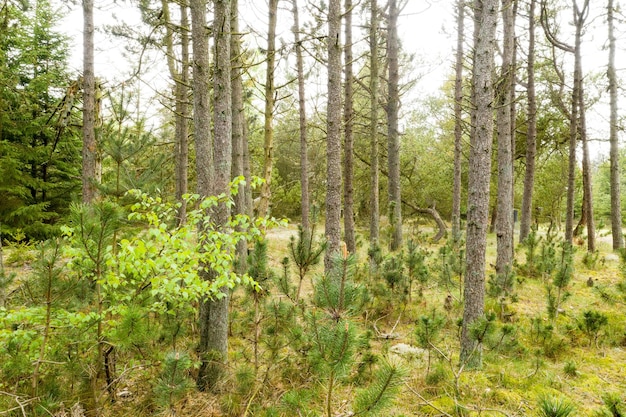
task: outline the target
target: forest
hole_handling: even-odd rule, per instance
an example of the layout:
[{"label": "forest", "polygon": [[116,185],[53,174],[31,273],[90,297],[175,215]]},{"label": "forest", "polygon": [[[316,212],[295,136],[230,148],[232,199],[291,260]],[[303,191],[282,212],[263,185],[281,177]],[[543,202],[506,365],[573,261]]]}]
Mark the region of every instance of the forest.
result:
[{"label": "forest", "polygon": [[[104,417],[109,416],[460,416],[622,417],[626,412],[626,255],[623,230],[626,166],[624,95],[626,19],[618,0],[212,0],[104,1],[0,0],[0,416]],[[432,43],[440,58],[416,52],[414,46]],[[437,36],[423,25],[442,22]]]}]

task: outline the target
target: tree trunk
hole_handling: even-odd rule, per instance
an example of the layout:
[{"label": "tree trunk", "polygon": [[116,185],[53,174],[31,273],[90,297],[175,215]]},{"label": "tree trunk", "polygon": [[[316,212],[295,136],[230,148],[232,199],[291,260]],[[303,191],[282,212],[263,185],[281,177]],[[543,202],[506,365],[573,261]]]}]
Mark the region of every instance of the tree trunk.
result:
[{"label": "tree trunk", "polygon": [[497,244],[496,274],[505,274],[511,271],[513,255],[513,176],[512,153],[511,104],[514,100],[514,93],[512,89],[515,70],[513,63],[514,59],[514,48],[515,36],[513,0],[502,0],[503,44],[502,65],[497,94],[497,105],[498,181],[497,212],[496,226]]},{"label": "tree trunk", "polygon": [[397,0],[390,0],[389,7],[389,23],[387,41],[388,66],[389,70],[388,83],[387,121],[388,127],[388,163],[389,179],[388,183],[389,203],[389,219],[392,230],[390,249],[393,251],[400,249],[402,244],[402,214],[400,178],[400,158],[398,124],[399,92],[398,91],[399,75],[398,52],[399,46],[397,28],[397,21],[399,13],[397,4]]},{"label": "tree trunk", "polygon": [[379,160],[378,137],[378,79],[379,75],[378,68],[378,13],[376,0],[370,0],[371,13],[369,43],[370,41],[370,79],[369,86],[371,98],[370,105],[370,126],[369,130],[371,151],[371,159],[370,168],[371,172],[370,227],[370,245],[377,245],[379,240]]},{"label": "tree trunk", "polygon": [[83,124],[82,131],[83,135],[82,164],[82,201],[87,204],[95,201],[99,197],[99,192],[97,186],[100,182],[100,176],[101,168],[100,164],[99,147],[97,142],[95,125],[96,91],[94,67],[94,28],[93,11],[94,5],[93,0],[83,0],[83,16],[84,20],[83,39]]},{"label": "tree trunk", "polygon": [[[205,0],[190,0],[190,7],[192,26],[193,76],[193,119],[195,139],[197,186],[198,193],[202,198],[213,194],[213,158],[210,133],[210,115],[208,90],[209,80],[208,35],[206,20],[207,5]],[[199,323],[200,337],[198,349],[199,357],[202,363],[200,372],[197,379],[197,385],[200,390],[205,390],[212,387],[208,378],[207,366],[211,358],[212,353],[208,346],[209,333],[214,330],[209,326],[210,314],[210,305],[208,300],[201,300],[199,308]],[[207,269],[210,265],[202,264],[199,268],[199,275],[206,280],[210,280],[211,276]],[[212,382],[216,381],[218,377],[214,377]]]},{"label": "tree trunk", "polygon": [[189,107],[188,102],[189,70],[189,39],[187,31],[189,27],[187,5],[180,4],[180,49],[181,57],[180,68],[177,68],[174,49],[173,30],[174,24],[171,20],[168,0],[162,0],[163,18],[166,30],[165,39],[167,62],[170,75],[174,82],[175,116],[175,147],[174,151],[175,167],[175,199],[180,205],[177,216],[179,225],[184,224],[186,220],[186,203],[182,196],[188,192],[188,129]]},{"label": "tree trunk", "polygon": [[353,103],[353,65],[352,42],[352,0],[345,0],[345,44],[344,49],[345,67],[344,132],[344,232],[346,247],[349,253],[356,253],[356,247],[354,209],[353,162],[354,158],[353,153],[354,144],[353,131],[354,118]]},{"label": "tree trunk", "polygon": [[[243,143],[246,139],[244,136],[244,122],[245,118],[243,104],[243,87],[241,71],[242,64],[240,46],[240,39],[238,17],[238,6],[239,0],[231,0],[231,34],[230,45],[232,58],[231,61],[231,88],[232,110],[232,177],[245,176],[244,169],[244,160]],[[234,199],[235,203],[234,209],[237,214],[247,214],[248,210],[246,206],[246,187],[249,187],[250,178],[246,178],[246,184],[239,185],[237,194]],[[237,272],[241,274],[247,272],[247,243],[244,239],[237,243]]]},{"label": "tree trunk", "polygon": [[452,237],[455,242],[460,241],[461,229],[460,225],[461,203],[461,159],[462,155],[463,121],[462,105],[463,97],[463,78],[464,50],[463,46],[464,40],[464,28],[465,0],[457,0],[457,42],[456,51],[455,74],[454,108],[455,120],[455,126],[454,171],[452,219]]},{"label": "tree trunk", "polygon": [[471,145],[469,169],[466,259],[466,272],[464,288],[464,308],[461,341],[461,361],[478,367],[481,362],[481,348],[471,336],[470,331],[472,324],[484,315],[486,237],[488,224],[489,195],[493,130],[493,100],[494,100],[492,75],[494,66],[493,57],[495,49],[495,31],[497,23],[498,0],[476,0],[474,18],[476,29],[472,80],[475,109],[475,134],[471,139]]},{"label": "tree trunk", "polygon": [[261,188],[261,192],[258,213],[261,217],[269,215],[269,211],[271,196],[271,185],[273,166],[273,118],[275,99],[274,75],[275,65],[275,48],[277,17],[278,0],[269,0],[269,17],[267,47],[266,70],[265,95],[264,126],[264,144],[263,177],[265,181]]},{"label": "tree trunk", "polygon": [[300,38],[300,33],[299,14],[297,0],[292,0],[293,6],[293,14],[294,20],[293,31],[296,55],[296,59],[298,83],[299,126],[300,142],[300,167],[301,189],[301,222],[303,230],[307,231],[311,228],[309,219],[310,213],[309,186],[309,175],[307,129],[305,85],[302,41]]},{"label": "tree trunk", "polygon": [[587,227],[587,248],[589,252],[595,252],[596,248],[594,215],[593,206],[592,176],[586,125],[586,112],[584,100],[584,92],[581,49],[582,35],[583,28],[587,13],[584,9],[588,9],[589,0],[585,0],[584,8],[579,10],[575,0],[574,1],[575,16],[578,16],[577,22],[575,56],[575,60],[579,76],[578,81],[578,96],[580,116],[579,122],[580,134],[583,150],[583,159],[582,163],[583,169],[583,185],[584,189],[583,198],[584,212],[586,213]]},{"label": "tree trunk", "polygon": [[620,186],[620,168],[619,164],[618,115],[617,79],[615,67],[616,40],[614,32],[614,7],[613,0],[608,0],[608,12],[607,16],[608,24],[609,50],[609,59],[607,75],[609,83],[610,103],[610,165],[611,213],[612,235],[613,249],[619,249],[624,247],[624,242],[622,230]]},{"label": "tree trunk", "polygon": [[527,64],[527,97],[528,95],[527,103],[528,121],[526,141],[526,148],[524,186],[520,226],[519,242],[525,241],[530,232],[532,212],[532,202],[534,186],[536,151],[537,125],[537,111],[535,87],[535,12],[536,0],[530,0],[529,11],[529,40]]},{"label": "tree trunk", "polygon": [[340,0],[330,0],[329,5],[327,46],[328,50],[328,92],[327,115],[327,173],[326,196],[326,211],[325,234],[328,244],[325,256],[325,271],[330,272],[332,265],[332,257],[339,252],[341,237],[341,190],[342,186],[341,159],[341,139],[340,135],[341,123],[341,55],[340,35],[341,23],[341,11]]},{"label": "tree trunk", "polygon": [[[572,107],[577,106],[579,117],[575,118],[573,113],[571,122],[574,126],[573,130],[577,131],[576,138],[580,137],[583,149],[583,158],[582,162],[583,170],[583,208],[581,212],[581,220],[579,225],[587,224],[588,238],[588,251],[592,252],[595,251],[595,227],[593,217],[591,173],[586,127],[582,64],[581,47],[584,24],[589,11],[589,0],[584,0],[582,9],[579,8],[576,0],[572,0],[573,10],[573,14],[576,30],[574,53],[575,58],[574,79],[574,89],[572,97]],[[572,230],[572,237],[576,232]]]}]

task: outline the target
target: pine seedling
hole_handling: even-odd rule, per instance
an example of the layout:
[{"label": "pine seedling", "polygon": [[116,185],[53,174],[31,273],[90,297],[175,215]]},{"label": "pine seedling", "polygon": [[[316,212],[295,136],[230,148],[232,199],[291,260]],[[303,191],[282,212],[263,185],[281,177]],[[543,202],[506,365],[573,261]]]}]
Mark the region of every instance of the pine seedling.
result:
[{"label": "pine seedling", "polygon": [[373,382],[367,387],[358,391],[353,404],[354,411],[354,415],[373,416],[381,415],[384,410],[390,406],[392,401],[399,391],[402,384],[403,378],[407,372],[399,365],[385,361],[376,372]]},{"label": "pine seedling", "polygon": [[191,359],[187,353],[176,351],[171,351],[165,357],[162,366],[162,370],[154,388],[155,400],[158,406],[164,410],[171,410],[175,405],[179,401],[196,386],[193,381],[189,376],[189,371],[193,364]]},{"label": "pine seedling", "polygon": [[298,228],[298,236],[297,240],[292,236],[290,240],[289,246],[291,257],[297,268],[299,281],[295,297],[296,304],[301,296],[302,285],[303,281],[312,267],[318,264],[321,258],[322,253],[325,251],[327,244],[325,241],[317,241],[315,235],[316,215],[317,211],[314,210],[312,226],[310,230],[304,230],[301,225]]},{"label": "pine seedling", "polygon": [[574,405],[570,402],[564,399],[560,399],[553,397],[548,396],[544,396],[539,399],[538,404],[539,407],[538,412],[539,417],[567,417],[573,414],[575,410]]},{"label": "pine seedling", "polygon": [[561,246],[561,260],[556,273],[551,284],[548,284],[546,288],[547,294],[547,308],[548,316],[554,321],[555,321],[559,313],[562,304],[569,295],[566,289],[573,276],[573,247],[566,242],[563,242]]},{"label": "pine seedling", "polygon": [[392,292],[398,292],[402,293],[409,290],[406,281],[404,273],[404,267],[402,258],[402,254],[396,255],[398,256],[391,255],[387,257],[383,264],[382,275]]},{"label": "pine seedling", "polygon": [[536,273],[545,278],[551,276],[558,265],[556,232],[554,233],[548,232],[544,239],[539,238],[539,257],[536,261]]},{"label": "pine seedling", "polygon": [[465,271],[465,253],[462,242],[457,242],[449,241],[439,249],[440,269],[440,281],[441,285],[444,285],[449,294],[451,291],[451,287],[458,287],[459,299],[463,298],[462,294],[463,290],[463,278]]},{"label": "pine seedling", "polygon": [[585,333],[589,340],[589,347],[593,344],[597,345],[598,340],[600,332],[608,323],[608,317],[604,314],[594,310],[588,310],[583,312],[582,319],[578,321],[578,328]]},{"label": "pine seedling", "polygon": [[624,404],[624,400],[618,393],[610,392],[602,395],[602,400],[604,405],[602,409],[595,413],[595,417],[626,417],[626,405]]},{"label": "pine seedling", "polygon": [[412,287],[413,281],[417,281],[419,284],[419,296],[423,297],[423,290],[428,280],[429,274],[429,269],[426,263],[427,251],[420,249],[416,241],[412,239],[409,239],[407,247],[407,253],[405,259],[405,263],[407,268],[408,282],[409,286],[408,291],[409,297],[409,301],[411,301]]},{"label": "pine seedling", "polygon": [[248,274],[258,285],[251,289],[254,305],[253,328],[253,332],[254,364],[255,372],[259,371],[261,327],[261,323],[263,319],[263,314],[261,307],[261,302],[269,292],[269,286],[275,276],[274,272],[268,267],[267,244],[266,240],[260,240],[255,243],[254,251],[250,255],[248,261],[249,269]]},{"label": "pine seedling", "polygon": [[383,260],[382,248],[377,242],[373,242],[368,249],[368,256],[370,267],[370,271],[372,275],[378,274],[378,270]]},{"label": "pine seedling", "polygon": [[333,268],[315,283],[313,301],[318,310],[314,310],[309,316],[308,324],[312,342],[312,348],[310,352],[310,358],[314,368],[325,380],[327,394],[325,404],[325,413],[328,417],[332,417],[332,409],[334,388],[341,379],[347,375],[354,361],[354,355],[357,338],[357,326],[350,318],[351,313],[358,307],[358,289],[350,280],[354,262],[354,256],[344,257],[338,255],[333,258]]},{"label": "pine seedling", "polygon": [[415,331],[417,342],[420,347],[427,350],[428,354],[426,376],[429,376],[431,364],[431,352],[437,341],[440,332],[445,325],[446,320],[444,315],[440,314],[437,310],[433,309],[430,315],[423,315],[418,319]]},{"label": "pine seedling", "polygon": [[494,274],[491,275],[488,281],[487,294],[493,298],[497,299],[500,307],[499,317],[502,321],[507,318],[507,311],[508,301],[515,301],[514,286],[516,279],[515,272],[507,265],[502,273]]},{"label": "pine seedling", "polygon": [[583,256],[582,260],[583,266],[584,264],[587,269],[593,270],[597,268],[599,260],[599,251],[589,252],[591,251],[586,251],[584,255]]},{"label": "pine seedling", "polygon": [[520,267],[520,270],[524,272],[528,276],[535,276],[537,272],[536,265],[536,259],[537,251],[541,238],[537,234],[537,230],[534,226],[526,238],[522,243],[525,250],[526,258],[525,264]]}]

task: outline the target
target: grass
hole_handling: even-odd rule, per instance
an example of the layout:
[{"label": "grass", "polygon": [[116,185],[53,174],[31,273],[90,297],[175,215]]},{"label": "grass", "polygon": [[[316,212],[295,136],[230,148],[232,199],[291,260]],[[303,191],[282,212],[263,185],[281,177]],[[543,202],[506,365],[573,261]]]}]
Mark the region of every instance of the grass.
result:
[{"label": "grass", "polygon": [[[542,278],[521,277],[515,288],[516,301],[507,305],[511,312],[510,323],[497,323],[499,329],[505,324],[514,327],[514,333],[499,340],[498,330],[485,348],[483,368],[476,370],[459,370],[458,357],[459,347],[457,323],[463,312],[461,303],[456,299],[449,310],[443,310],[448,292],[437,283],[435,268],[440,244],[426,244],[431,252],[429,260],[431,275],[421,298],[417,293],[417,285],[413,286],[412,301],[404,305],[396,301],[385,309],[374,309],[371,303],[359,318],[372,334],[371,351],[380,357],[385,356],[390,347],[401,343],[416,346],[415,329],[418,318],[436,309],[445,315],[445,324],[437,340],[428,377],[426,360],[414,355],[401,358],[409,372],[394,405],[385,415],[396,416],[530,416],[593,416],[602,406],[605,392],[617,392],[626,398],[626,319],[624,304],[609,304],[594,287],[586,285],[589,277],[604,288],[614,288],[621,280],[618,261],[612,256],[591,271],[582,264],[583,248],[578,248],[575,257],[575,274],[568,288],[570,296],[564,303],[547,342],[533,336],[531,330],[533,317],[544,327],[551,324],[547,317],[545,283]],[[292,375],[306,370],[290,370],[291,359],[288,354],[280,363],[266,364],[273,370],[257,382],[257,388],[237,393],[237,380],[234,376],[227,384],[230,397],[215,398],[208,394],[193,392],[178,407],[178,416],[225,415],[224,408],[231,408],[236,415],[290,415],[278,406],[290,387]],[[297,234],[294,225],[269,231],[268,248],[271,267],[280,274],[282,259],[288,255],[289,236]],[[585,310],[595,310],[607,315],[609,323],[600,333],[597,345],[590,345],[587,338],[577,327],[577,321]],[[230,363],[232,374],[236,375],[238,367],[249,365],[251,345],[244,331],[234,331],[230,341]],[[359,386],[357,378],[336,388],[338,410],[347,414],[349,404]],[[313,378],[300,388],[312,406],[322,403],[325,392]],[[496,249],[494,234],[488,236],[486,277],[493,271]],[[233,317],[237,320],[247,312],[235,309],[245,301],[246,293],[240,289],[233,296]],[[367,244],[362,243],[358,255],[362,279],[367,280]],[[304,282],[303,293],[306,298],[312,293],[312,278],[322,273],[322,261]],[[610,245],[600,242],[600,259],[610,253]],[[27,274],[29,268],[27,264],[21,267],[8,266],[9,270]],[[117,404],[108,412],[121,415],[124,404]],[[497,308],[498,302],[487,299],[487,310]],[[519,263],[524,262],[524,252],[518,249],[516,256]],[[187,342],[191,350],[195,341],[190,338]],[[135,415],[140,416],[145,414],[135,409]],[[569,404],[576,410],[568,413]],[[269,297],[280,297],[275,292]]]}]

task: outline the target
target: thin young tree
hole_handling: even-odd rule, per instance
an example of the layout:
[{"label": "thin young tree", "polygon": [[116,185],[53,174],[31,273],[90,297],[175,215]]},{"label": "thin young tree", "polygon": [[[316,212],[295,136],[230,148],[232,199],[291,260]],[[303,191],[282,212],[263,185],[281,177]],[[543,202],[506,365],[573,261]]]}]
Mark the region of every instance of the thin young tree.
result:
[{"label": "thin young tree", "polygon": [[586,220],[587,234],[587,250],[594,253],[596,249],[596,239],[593,203],[592,178],[592,172],[589,150],[589,143],[586,124],[586,108],[584,94],[584,81],[582,65],[582,37],[585,23],[589,14],[589,8],[590,0],[584,0],[581,8],[576,0],[572,0],[574,20],[576,28],[575,47],[575,63],[576,67],[575,71],[579,77],[574,81],[578,83],[578,93],[577,97],[579,109],[579,136],[582,144],[583,152],[583,158],[582,162],[583,168],[583,205],[580,226],[585,225]]},{"label": "thin young tree", "polygon": [[497,142],[498,150],[497,154],[498,174],[497,209],[496,225],[497,243],[496,274],[506,274],[510,272],[513,256],[513,183],[511,109],[511,104],[514,100],[513,79],[515,75],[514,60],[514,51],[515,33],[513,0],[502,0],[502,16],[503,36],[502,59],[500,78],[498,82],[496,95],[497,105]]},{"label": "thin young tree", "polygon": [[528,119],[527,123],[526,144],[525,167],[524,186],[520,224],[519,241],[522,242],[527,238],[530,232],[532,209],[532,200],[534,187],[537,132],[537,110],[535,84],[535,20],[536,0],[530,0],[528,18],[529,24],[528,28],[529,36],[528,40],[527,65],[527,109]]},{"label": "thin young tree", "polygon": [[344,205],[344,232],[346,247],[349,253],[356,253],[356,247],[354,209],[354,187],[353,183],[354,177],[354,138],[353,134],[354,120],[353,97],[353,77],[352,26],[352,11],[353,7],[352,0],[345,0],[344,6],[345,10],[344,16],[345,22],[344,30],[345,34],[344,57],[345,62],[344,67],[345,74],[344,97]]},{"label": "thin young tree", "polygon": [[264,127],[264,143],[263,176],[264,182],[261,187],[261,192],[258,210],[259,216],[268,216],[271,197],[271,187],[274,153],[274,131],[273,124],[275,100],[275,92],[274,77],[275,79],[276,31],[278,4],[278,0],[269,0],[269,17],[267,43],[266,72],[265,88]]},{"label": "thin young tree", "polygon": [[495,33],[497,22],[498,0],[474,0],[474,22],[475,26],[474,51],[472,74],[472,92],[475,109],[473,134],[471,138],[468,184],[466,260],[466,272],[464,286],[464,305],[461,341],[461,362],[480,365],[481,347],[472,337],[470,329],[473,323],[484,315],[486,237],[488,225],[489,197],[493,132],[494,90],[493,86],[494,52],[496,48]]},{"label": "thin young tree", "polygon": [[609,84],[610,102],[610,177],[611,211],[612,237],[613,250],[619,249],[624,247],[621,216],[620,177],[618,128],[618,99],[617,92],[618,86],[615,65],[616,44],[614,12],[615,14],[614,0],[608,0],[607,11],[607,16],[609,47],[609,58],[607,75]]},{"label": "thin young tree", "polygon": [[399,66],[398,59],[399,47],[397,21],[400,11],[396,0],[389,0],[389,13],[387,43],[388,67],[388,100],[386,108],[388,133],[388,172],[389,216],[392,233],[390,247],[392,251],[398,250],[402,244],[402,212],[400,174],[400,154],[398,124],[399,96]]},{"label": "thin young tree", "polygon": [[309,219],[310,211],[309,188],[309,174],[307,128],[305,84],[304,70],[303,49],[302,42],[300,38],[300,26],[299,19],[298,0],[292,0],[292,7],[294,22],[293,29],[296,57],[296,61],[298,84],[299,131],[300,141],[300,168],[301,190],[301,222],[303,230],[307,231],[311,228]]},{"label": "thin young tree", "polygon": [[341,7],[340,0],[330,0],[328,8],[328,26],[327,49],[328,55],[327,68],[328,78],[327,129],[327,159],[326,198],[325,207],[326,211],[325,234],[328,244],[325,256],[325,271],[329,272],[332,268],[333,258],[340,248],[341,234],[341,198],[342,194],[341,145],[341,137],[340,133],[341,127],[341,46],[340,41],[341,19]]},{"label": "thin young tree", "polygon": [[85,203],[93,203],[98,197],[98,190],[97,186],[100,182],[101,171],[99,151],[96,134],[96,113],[95,109],[96,103],[96,86],[94,62],[94,4],[93,0],[83,0],[83,94],[83,121],[82,132],[83,136],[82,163],[82,201]]},{"label": "thin young tree", "polygon": [[370,245],[378,245],[379,237],[379,155],[378,132],[378,119],[379,107],[378,80],[379,76],[378,63],[378,11],[377,0],[370,0],[370,27],[369,31],[370,61],[370,78],[369,82],[370,98],[370,124],[369,128],[370,146],[370,166],[371,178],[370,185],[371,189],[370,193]]},{"label": "thin young tree", "polygon": [[[245,176],[244,163],[244,142],[247,142],[244,129],[245,119],[243,99],[243,92],[242,69],[243,64],[241,54],[241,36],[239,32],[239,0],[231,0],[231,33],[230,46],[232,59],[231,60],[231,89],[232,111],[232,178],[243,176],[247,183],[239,185],[237,194],[234,199],[235,204],[234,209],[237,214],[248,214],[249,210],[247,206],[246,192],[246,188],[250,187],[250,178]],[[247,243],[244,239],[237,243],[237,272],[244,273],[247,271]]]},{"label": "thin young tree", "polygon": [[189,111],[188,99],[189,83],[189,36],[188,7],[184,2],[180,2],[180,26],[177,34],[180,38],[180,63],[176,63],[176,58],[174,42],[174,29],[177,25],[172,20],[168,0],[161,0],[162,16],[166,29],[164,41],[166,49],[167,63],[170,76],[174,82],[174,97],[175,105],[174,109],[175,141],[174,157],[175,163],[175,199],[181,205],[178,211],[178,221],[180,225],[186,222],[186,201],[182,196],[188,192],[188,139],[189,131],[188,127]]},{"label": "thin young tree", "polygon": [[452,211],[452,237],[455,242],[459,242],[461,231],[460,223],[461,205],[461,163],[462,151],[463,129],[463,93],[464,41],[464,28],[465,0],[457,0],[456,6],[457,20],[457,40],[455,62],[454,114],[455,116],[455,122],[454,133],[455,137],[454,160],[453,194]]}]

